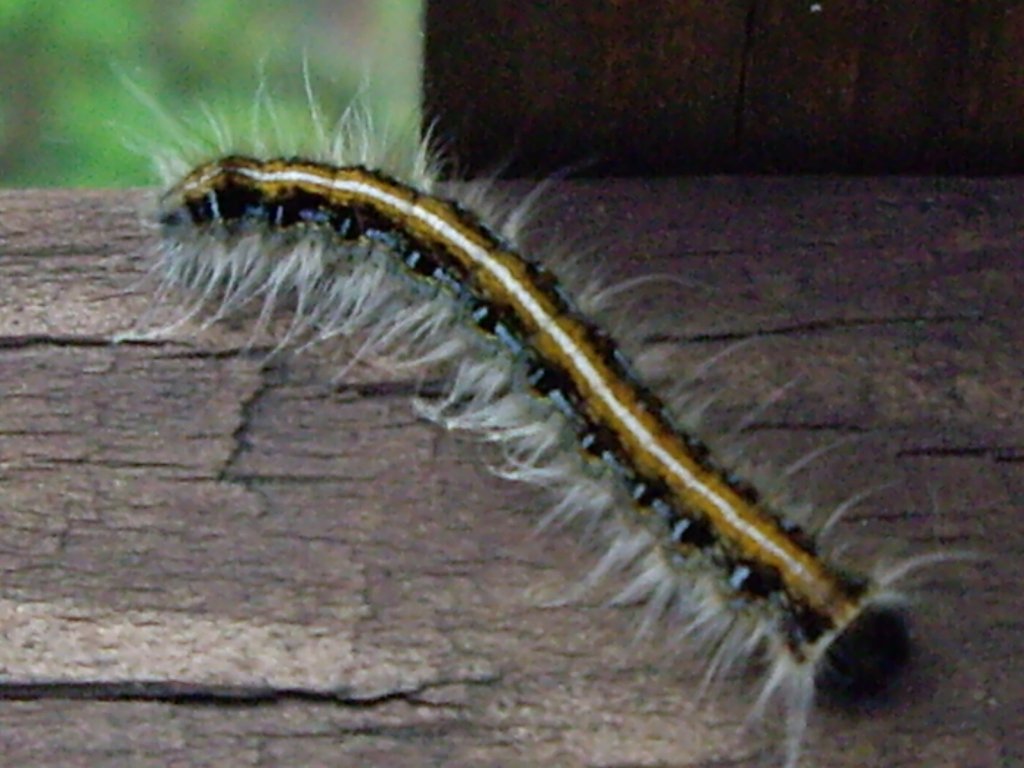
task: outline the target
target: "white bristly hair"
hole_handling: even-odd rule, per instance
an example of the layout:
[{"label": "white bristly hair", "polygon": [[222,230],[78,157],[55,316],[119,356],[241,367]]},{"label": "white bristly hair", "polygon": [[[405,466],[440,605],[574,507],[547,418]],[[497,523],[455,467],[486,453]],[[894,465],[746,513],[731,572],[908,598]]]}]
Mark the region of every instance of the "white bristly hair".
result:
[{"label": "white bristly hair", "polygon": [[[378,243],[341,244],[331,234],[306,225],[297,233],[250,224],[230,233],[219,227],[198,227],[187,221],[164,227],[154,270],[161,302],[188,296],[175,325],[152,330],[144,327],[125,336],[160,335],[195,319],[206,325],[243,313],[255,316],[252,338],[275,331],[277,347],[302,347],[340,337],[354,340],[355,352],[337,377],[342,378],[357,361],[367,361],[414,373],[441,371],[450,383],[441,399],[416,399],[415,412],[447,429],[468,431],[497,446],[494,471],[502,477],[544,487],[556,500],[540,526],[555,527],[581,522],[605,551],[583,583],[585,589],[626,570],[633,576],[610,601],[618,606],[639,603],[638,636],[644,638],[658,631],[671,641],[704,650],[708,659],[703,691],[727,672],[758,657],[766,660],[768,670],[751,715],[759,718],[771,701],[780,700],[787,713],[786,766],[795,767],[814,698],[815,673],[828,643],[816,645],[811,656],[800,660],[788,649],[771,615],[755,601],[741,603],[702,553],[682,560],[635,511],[629,490],[607,465],[584,456],[559,403],[533,395],[508,345],[495,344],[467,322],[466,311],[449,294],[415,282],[402,269],[401,255]],[[427,195],[439,194],[438,162],[428,140],[387,139],[365,108],[353,104],[334,121],[327,121],[305,77],[310,123],[307,134],[293,141],[281,135],[273,103],[262,86],[254,103],[250,140],[240,140],[218,120],[210,120],[212,143],[187,130],[169,150],[154,153],[164,185],[171,187],[199,163],[221,156],[299,157],[340,167],[361,166],[383,172]],[[448,189],[514,248],[536,197],[517,207],[496,202],[489,184]],[[603,326],[615,325],[613,308],[621,295],[643,286],[644,277],[606,287],[561,268],[558,276],[576,297],[576,307],[585,315],[597,314]],[[929,555],[875,571],[865,603],[880,607],[902,600],[895,583],[911,571],[949,555]],[[721,465],[740,465],[741,473],[758,480],[772,505],[793,511],[796,523],[811,526],[808,507],[788,503],[777,482],[744,465],[741,456],[727,454]],[[854,497],[821,522],[823,533],[831,533],[835,521],[861,498]],[[693,407],[673,413],[673,420],[687,429],[696,428]],[[278,333],[271,322],[283,308],[291,313],[288,325]],[[178,129],[179,123],[154,105],[154,113]],[[634,341],[625,354],[635,360],[642,351]],[[257,136],[274,137],[271,147]],[[691,283],[672,275],[667,281]]]}]

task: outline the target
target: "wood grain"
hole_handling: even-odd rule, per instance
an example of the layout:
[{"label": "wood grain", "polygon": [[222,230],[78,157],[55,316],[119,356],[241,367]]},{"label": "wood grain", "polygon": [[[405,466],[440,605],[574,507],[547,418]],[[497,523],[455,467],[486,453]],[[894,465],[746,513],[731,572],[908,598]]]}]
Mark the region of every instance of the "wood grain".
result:
[{"label": "wood grain", "polygon": [[925,173],[1020,173],[1024,166],[1024,5],[1014,0],[954,3],[943,0],[849,2],[770,0],[707,3],[681,0],[522,2],[518,0],[432,0],[425,5],[424,113],[458,161],[458,171],[471,175],[502,169],[512,175],[540,177],[580,163],[590,172],[635,175],[738,172]]},{"label": "wood grain", "polygon": [[[572,530],[535,534],[544,498],[487,474],[488,450],[415,420],[407,404],[412,384],[367,368],[331,387],[334,350],[271,357],[247,344],[245,328],[184,326],[162,342],[111,344],[150,303],[142,191],[0,191],[0,628],[0,744],[8,764],[44,766],[187,765],[463,765],[676,766],[773,765],[772,739],[747,739],[736,730],[751,703],[752,677],[736,676],[703,706],[694,701],[701,664],[668,644],[632,648],[636,610],[606,608],[598,595],[564,607],[552,603],[579,583],[593,557]],[[849,518],[842,534],[869,550],[977,549],[990,558],[930,571],[913,616],[918,659],[888,705],[866,714],[825,711],[815,721],[808,766],[1007,766],[1021,764],[1024,648],[1020,611],[1024,484],[1024,324],[1021,320],[1021,181],[730,178],[558,183],[541,215],[538,231],[600,243],[590,258],[616,276],[669,273],[699,279],[693,289],[647,284],[635,311],[679,375],[739,339],[756,340],[720,362],[707,424],[723,430],[796,376],[792,390],[760,415],[745,436],[755,461],[778,469],[814,448],[852,437],[790,482],[825,507],[875,484],[892,482]]]}]

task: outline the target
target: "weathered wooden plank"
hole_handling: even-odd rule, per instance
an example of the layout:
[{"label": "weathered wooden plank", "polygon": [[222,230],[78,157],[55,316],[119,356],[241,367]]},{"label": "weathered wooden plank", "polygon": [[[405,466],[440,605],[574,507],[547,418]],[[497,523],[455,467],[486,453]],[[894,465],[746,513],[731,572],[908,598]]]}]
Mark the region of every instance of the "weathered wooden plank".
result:
[{"label": "weathered wooden plank", "polygon": [[[635,611],[603,608],[598,597],[560,608],[550,604],[577,584],[591,559],[573,531],[533,533],[544,499],[486,474],[487,451],[412,418],[405,393],[412,386],[379,370],[357,369],[335,390],[328,384],[338,350],[266,359],[241,328],[187,326],[160,343],[109,344],[150,302],[140,280],[147,262],[140,192],[0,192],[0,612],[0,741],[11,763],[40,765],[293,764],[328,765],[704,765],[769,759],[763,745],[735,732],[751,701],[748,679],[729,680],[703,708],[693,699],[701,665],[658,646],[631,648]],[[816,722],[809,763],[821,766],[998,766],[1021,760],[1022,644],[1018,604],[1024,464],[1019,181],[736,179],[561,183],[541,215],[540,228],[570,237],[592,231],[602,245],[592,261],[619,276],[670,273],[697,278],[702,287],[639,287],[636,315],[658,330],[659,349],[682,371],[748,335],[762,338],[718,363],[709,425],[725,428],[798,374],[802,378],[748,430],[752,457],[776,467],[841,437],[860,437],[793,478],[812,497],[830,505],[878,482],[896,481],[851,517],[845,531],[864,548],[982,548],[992,560],[935,571],[915,615],[921,655],[890,706],[862,717],[825,712]]]}]

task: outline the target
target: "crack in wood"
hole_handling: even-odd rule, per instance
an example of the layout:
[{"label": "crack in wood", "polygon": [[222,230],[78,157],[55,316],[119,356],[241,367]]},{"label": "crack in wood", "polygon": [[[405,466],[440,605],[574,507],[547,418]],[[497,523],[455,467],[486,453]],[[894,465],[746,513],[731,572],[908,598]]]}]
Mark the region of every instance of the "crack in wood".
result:
[{"label": "crack in wood", "polygon": [[432,378],[424,381],[414,380],[384,380],[368,382],[340,383],[334,388],[337,393],[350,392],[366,398],[379,398],[394,397],[435,399],[447,393],[447,381],[443,378]]},{"label": "crack in wood", "polygon": [[650,343],[704,343],[724,341],[738,341],[750,338],[757,338],[814,332],[827,332],[845,330],[854,330],[867,327],[896,327],[909,325],[970,322],[975,323],[983,323],[988,320],[982,312],[967,312],[938,315],[914,315],[877,318],[838,318],[813,320],[768,328],[757,328],[750,330],[737,330],[686,335],[670,334],[655,334],[644,340]]},{"label": "crack in wood", "polygon": [[234,471],[240,459],[252,447],[249,436],[255,416],[263,400],[268,392],[281,382],[284,377],[282,366],[262,365],[257,372],[258,378],[257,384],[247,396],[243,398],[238,407],[238,423],[232,434],[232,446],[222,465],[216,479],[221,482],[240,482],[245,485],[246,477]]},{"label": "crack in wood", "polygon": [[737,86],[734,121],[734,146],[737,151],[742,148],[745,137],[745,116],[747,101],[747,90],[749,83],[749,75],[752,63],[753,47],[757,18],[757,0],[751,0],[744,19],[744,33],[740,55],[740,63]]},{"label": "crack in wood", "polygon": [[404,701],[417,706],[444,708],[459,708],[457,704],[436,702],[420,698],[427,692],[456,685],[492,685],[497,676],[484,676],[477,678],[440,680],[403,689],[388,691],[370,696],[355,696],[350,689],[320,690],[305,688],[235,685],[215,685],[174,681],[49,681],[0,684],[0,700],[22,701],[63,700],[155,702],[178,705],[232,707],[252,707],[274,705],[290,701],[317,704],[341,705],[348,707],[370,708],[396,701]]}]

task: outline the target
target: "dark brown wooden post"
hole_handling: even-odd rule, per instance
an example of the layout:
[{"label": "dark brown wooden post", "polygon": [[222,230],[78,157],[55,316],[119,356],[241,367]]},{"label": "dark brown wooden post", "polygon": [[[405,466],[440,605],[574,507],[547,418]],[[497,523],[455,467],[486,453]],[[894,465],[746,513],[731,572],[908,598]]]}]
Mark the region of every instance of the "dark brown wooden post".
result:
[{"label": "dark brown wooden post", "polygon": [[754,0],[720,3],[656,0],[535,2],[516,0],[444,0],[426,4],[425,113],[451,147],[461,172],[479,174],[507,165],[509,174],[539,175],[582,162],[592,171],[648,175],[695,172],[913,172],[1010,173],[1024,168],[1024,5],[1006,0],[988,2],[808,0]]}]

